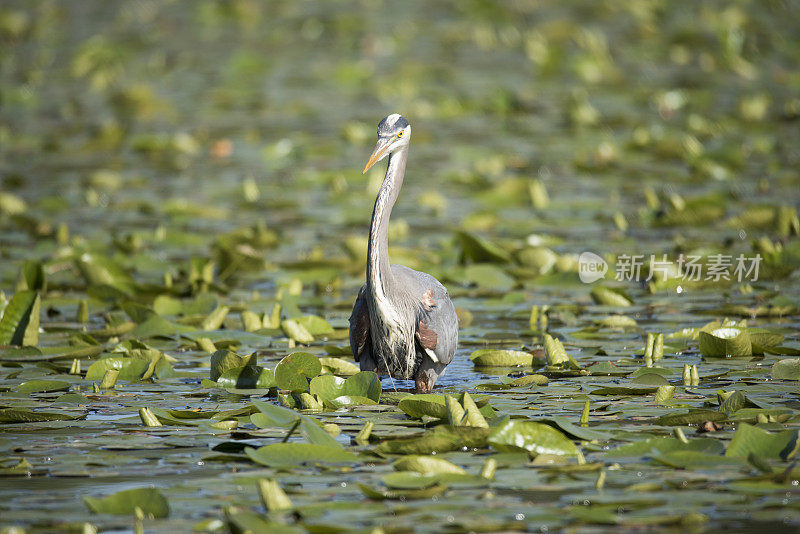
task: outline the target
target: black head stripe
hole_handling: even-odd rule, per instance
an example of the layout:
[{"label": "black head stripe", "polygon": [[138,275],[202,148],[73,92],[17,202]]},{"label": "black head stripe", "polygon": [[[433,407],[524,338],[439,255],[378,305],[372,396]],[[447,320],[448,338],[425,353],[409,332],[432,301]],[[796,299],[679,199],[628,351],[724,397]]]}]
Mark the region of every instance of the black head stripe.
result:
[{"label": "black head stripe", "polygon": [[386,117],[379,123],[377,131],[379,136],[385,136],[394,134],[405,128],[409,125],[408,121],[402,116],[398,114],[393,114]]}]

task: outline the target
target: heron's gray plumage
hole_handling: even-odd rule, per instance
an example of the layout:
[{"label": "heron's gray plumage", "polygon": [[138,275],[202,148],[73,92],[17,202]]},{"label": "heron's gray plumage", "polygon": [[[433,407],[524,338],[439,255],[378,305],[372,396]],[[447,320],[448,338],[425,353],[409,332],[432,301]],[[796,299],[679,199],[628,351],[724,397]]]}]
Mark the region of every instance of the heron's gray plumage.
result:
[{"label": "heron's gray plumage", "polygon": [[360,291],[350,318],[350,337],[351,349],[362,370],[370,370],[401,379],[415,379],[418,390],[429,391],[454,357],[458,334],[457,318],[454,307],[444,286],[430,275],[399,265],[388,265],[388,224],[392,209],[402,185],[407,158],[410,127],[406,119],[395,113],[383,119],[378,128],[379,142],[365,170],[388,154],[389,160],[385,177],[375,202],[370,228],[367,267],[367,281]]}]

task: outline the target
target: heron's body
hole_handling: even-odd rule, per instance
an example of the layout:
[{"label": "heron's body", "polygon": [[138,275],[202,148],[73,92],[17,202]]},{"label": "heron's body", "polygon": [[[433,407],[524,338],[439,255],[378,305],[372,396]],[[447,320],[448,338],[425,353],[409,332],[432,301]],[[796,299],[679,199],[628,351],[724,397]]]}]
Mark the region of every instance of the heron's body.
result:
[{"label": "heron's body", "polygon": [[362,370],[368,370],[400,379],[414,379],[418,391],[428,392],[453,358],[457,344],[458,326],[454,307],[444,286],[429,274],[400,265],[388,265],[388,222],[403,181],[411,128],[404,118],[395,114],[387,117],[379,125],[379,142],[364,171],[388,154],[389,158],[386,175],[375,203],[370,229],[367,265],[367,281],[360,291],[350,318],[350,342],[352,351]]}]

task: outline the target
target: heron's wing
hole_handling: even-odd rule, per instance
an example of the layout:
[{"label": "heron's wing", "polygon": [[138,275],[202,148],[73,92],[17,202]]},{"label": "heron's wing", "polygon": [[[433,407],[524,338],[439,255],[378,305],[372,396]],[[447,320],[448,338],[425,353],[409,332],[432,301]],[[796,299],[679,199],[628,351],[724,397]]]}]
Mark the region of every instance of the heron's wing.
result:
[{"label": "heron's wing", "polygon": [[[446,366],[453,360],[457,344],[458,332],[458,321],[455,309],[446,291],[442,286],[442,291],[433,291],[435,296],[431,298],[427,292],[423,296],[423,304],[417,326],[416,334],[418,342],[432,360]],[[430,301],[433,301],[433,305],[429,306]]]},{"label": "heron's wing", "polygon": [[369,339],[369,334],[370,322],[366,299],[366,284],[360,290],[351,315],[349,319],[350,328],[349,333],[350,346],[355,360],[357,363]]},{"label": "heron's wing", "polygon": [[392,265],[396,283],[407,290],[417,313],[415,336],[420,346],[434,362],[446,365],[454,359],[458,336],[458,321],[454,306],[444,286],[431,275],[398,265]]}]

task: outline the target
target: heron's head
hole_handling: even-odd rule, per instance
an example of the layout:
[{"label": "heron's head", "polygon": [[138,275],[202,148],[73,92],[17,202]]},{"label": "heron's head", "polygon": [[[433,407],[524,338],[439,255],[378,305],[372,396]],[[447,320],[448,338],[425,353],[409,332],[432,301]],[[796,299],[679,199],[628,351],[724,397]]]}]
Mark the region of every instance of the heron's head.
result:
[{"label": "heron's head", "polygon": [[378,141],[374,150],[365,166],[363,173],[370,169],[372,166],[392,153],[398,150],[408,146],[411,135],[411,128],[407,120],[402,116],[396,113],[388,116],[381,120],[378,126]]}]

